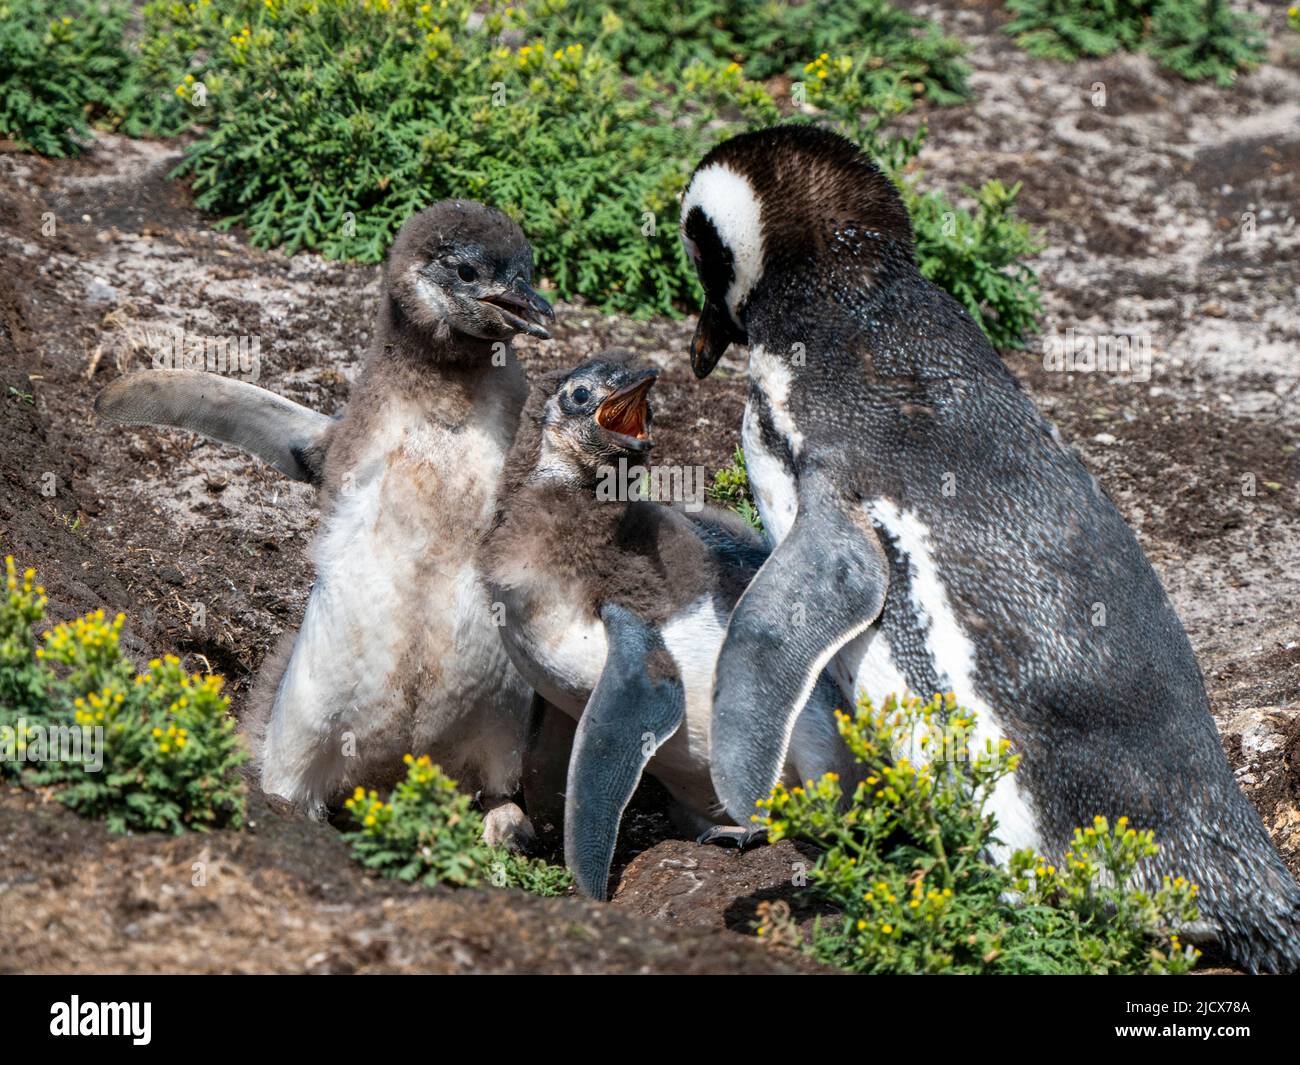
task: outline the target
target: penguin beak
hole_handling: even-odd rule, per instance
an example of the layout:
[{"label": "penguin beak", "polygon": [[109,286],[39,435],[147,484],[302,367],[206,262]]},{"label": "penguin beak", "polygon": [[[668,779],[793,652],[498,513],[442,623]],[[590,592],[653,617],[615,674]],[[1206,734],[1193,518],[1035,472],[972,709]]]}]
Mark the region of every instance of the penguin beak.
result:
[{"label": "penguin beak", "polygon": [[520,279],[511,287],[495,294],[480,297],[480,302],[493,306],[505,320],[507,324],[518,331],[542,339],[551,339],[551,334],[542,323],[545,318],[555,322],[555,314],[550,304],[544,299],[526,282]]},{"label": "penguin beak", "polygon": [[712,301],[706,300],[699,317],[690,350],[692,370],[697,378],[702,379],[710,374],[731,343],[743,343],[745,338],[735,326],[726,312],[718,309]]},{"label": "penguin beak", "polygon": [[648,394],[658,377],[658,370],[649,369],[636,374],[632,382],[610,395],[600,404],[595,413],[596,422],[604,430],[615,437],[621,446],[637,451],[648,451],[653,445],[649,427],[650,415],[648,403]]}]

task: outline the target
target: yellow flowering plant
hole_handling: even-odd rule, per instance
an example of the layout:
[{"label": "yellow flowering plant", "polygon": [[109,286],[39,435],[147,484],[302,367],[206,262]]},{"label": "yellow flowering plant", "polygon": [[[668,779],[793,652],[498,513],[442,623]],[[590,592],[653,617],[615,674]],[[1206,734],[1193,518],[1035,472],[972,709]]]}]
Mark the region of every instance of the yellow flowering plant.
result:
[{"label": "yellow flowering plant", "polygon": [[[36,573],[32,568],[19,572],[12,556],[5,556],[5,589],[0,600],[0,726],[14,727],[19,717],[26,714],[37,716],[44,714],[48,699],[48,675],[32,652],[32,629],[43,618],[46,599],[43,587],[36,583]],[[6,763],[0,762],[0,775],[4,774]]]},{"label": "yellow flowering plant", "polygon": [[405,755],[406,775],[385,799],[376,791],[358,787],[344,805],[354,824],[343,831],[357,860],[383,875],[410,882],[472,886],[516,887],[541,895],[558,895],[567,892],[572,880],[566,869],[500,849],[489,846],[482,841],[483,820],[470,799],[427,755],[417,757]]},{"label": "yellow flowering plant", "polygon": [[177,832],[241,825],[245,810],[245,789],[237,770],[245,758],[219,677],[187,673],[175,655],[154,660],[139,674],[119,646],[125,615],[108,618],[102,609],[44,631],[36,647],[31,632],[44,616],[45,596],[31,569],[20,577],[11,558],[5,560],[10,593],[0,606],[0,723],[13,733],[15,756],[0,762],[23,782],[51,788],[57,799],[85,816],[104,818],[113,831],[146,830]]},{"label": "yellow flowering plant", "polygon": [[[878,708],[865,697],[854,715],[839,714],[839,732],[864,771],[851,795],[833,773],[794,789],[778,785],[755,817],[773,841],[799,837],[822,849],[808,877],[810,887],[842,916],[817,921],[809,948],[823,960],[851,970],[881,973],[1179,973],[1194,966],[1198,953],[1178,940],[1178,929],[1196,920],[1195,886],[1173,879],[1148,892],[1140,872],[1141,862],[1156,852],[1152,834],[1101,819],[1079,833],[1059,867],[1029,851],[1014,852],[1005,868],[991,858],[998,826],[986,806],[995,789],[1019,764],[1008,742],[981,733],[975,715],[959,707],[952,693],[928,699],[888,696]],[[769,907],[757,931],[766,938],[790,940],[789,918]]]}]

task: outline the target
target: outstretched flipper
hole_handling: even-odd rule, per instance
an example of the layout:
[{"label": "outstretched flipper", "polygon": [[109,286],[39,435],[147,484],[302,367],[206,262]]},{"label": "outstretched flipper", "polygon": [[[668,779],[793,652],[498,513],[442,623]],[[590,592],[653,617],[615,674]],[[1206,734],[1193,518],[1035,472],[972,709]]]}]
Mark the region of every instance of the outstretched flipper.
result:
[{"label": "outstretched flipper", "polygon": [[125,424],[147,424],[182,428],[249,451],[292,479],[318,484],[325,449],[323,444],[334,419],[251,384],[195,370],[155,370],[130,374],[113,382],[95,397],[95,411],[103,417]]},{"label": "outstretched flipper", "polygon": [[658,631],[628,610],[609,603],[601,611],[609,646],[603,671],[578,724],[569,767],[565,820],[565,860],[583,894],[596,899],[606,899],[610,870],[621,817],[636,788],[643,770],[657,748],[674,734],[684,718],[685,696],[680,674]]},{"label": "outstretched flipper", "polygon": [[711,773],[714,786],[730,817],[742,826],[749,825],[757,800],[767,798],[785,763],[795,725],[827,663],[844,644],[867,628],[880,615],[889,581],[885,556],[865,509],[826,489],[814,475],[800,483],[798,515],[786,538],[775,549],[736,604],[717,662],[711,729]]}]

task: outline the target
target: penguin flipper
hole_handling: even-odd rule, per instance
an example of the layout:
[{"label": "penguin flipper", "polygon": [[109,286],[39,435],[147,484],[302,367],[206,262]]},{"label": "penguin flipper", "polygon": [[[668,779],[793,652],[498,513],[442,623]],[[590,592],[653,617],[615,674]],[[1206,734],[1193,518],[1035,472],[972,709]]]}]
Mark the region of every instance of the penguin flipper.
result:
[{"label": "penguin flipper", "polygon": [[880,615],[889,581],[886,557],[865,510],[854,510],[838,495],[811,479],[800,484],[798,515],[786,538],[776,548],[749,585],[733,610],[718,658],[711,723],[711,774],[715,789],[729,816],[739,825],[749,825],[757,800],[767,798],[782,772],[796,723],[829,661],[843,645],[866,629]]},{"label": "penguin flipper", "polygon": [[253,384],[194,370],[154,370],[130,374],[113,382],[97,395],[94,408],[100,416],[124,424],[170,426],[192,431],[219,442],[231,444],[257,456],[290,478],[319,484],[327,434],[335,420]]},{"label": "penguin flipper", "polygon": [[621,818],[655,749],[675,733],[685,716],[685,696],[680,674],[658,631],[633,613],[615,604],[608,604],[600,611],[607,635],[608,650],[603,671],[578,724],[569,766],[565,812],[565,859],[582,894],[599,900],[607,897],[609,873]]}]

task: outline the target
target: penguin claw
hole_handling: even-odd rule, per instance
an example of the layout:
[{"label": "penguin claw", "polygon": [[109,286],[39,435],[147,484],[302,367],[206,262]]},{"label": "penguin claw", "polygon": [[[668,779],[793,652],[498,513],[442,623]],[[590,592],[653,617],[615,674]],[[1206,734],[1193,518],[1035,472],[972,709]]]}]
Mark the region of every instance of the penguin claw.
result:
[{"label": "penguin claw", "polygon": [[726,825],[714,825],[697,837],[697,844],[709,845],[735,846],[738,851],[743,851],[758,843],[766,841],[767,828],[759,826],[742,827]]}]

